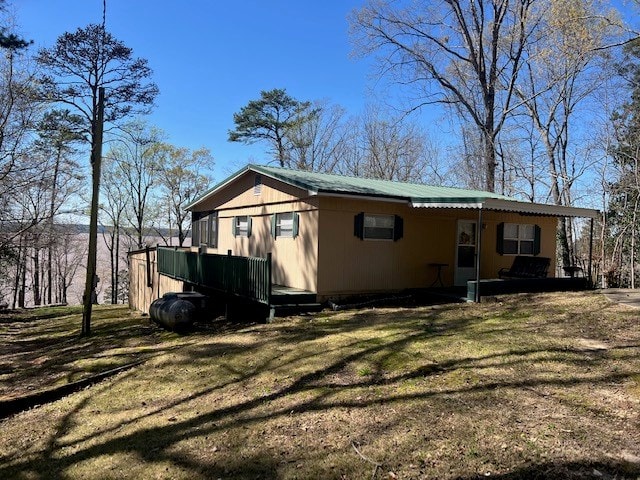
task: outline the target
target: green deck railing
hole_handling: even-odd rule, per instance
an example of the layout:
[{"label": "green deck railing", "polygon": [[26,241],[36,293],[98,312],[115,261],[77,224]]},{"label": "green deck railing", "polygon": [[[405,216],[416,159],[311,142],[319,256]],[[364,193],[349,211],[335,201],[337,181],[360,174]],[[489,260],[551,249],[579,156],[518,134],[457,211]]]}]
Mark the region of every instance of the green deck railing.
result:
[{"label": "green deck railing", "polygon": [[250,299],[261,303],[270,304],[271,300],[271,253],[265,258],[199,253],[173,247],[157,247],[157,257],[158,273],[196,285],[216,290],[225,293]]}]

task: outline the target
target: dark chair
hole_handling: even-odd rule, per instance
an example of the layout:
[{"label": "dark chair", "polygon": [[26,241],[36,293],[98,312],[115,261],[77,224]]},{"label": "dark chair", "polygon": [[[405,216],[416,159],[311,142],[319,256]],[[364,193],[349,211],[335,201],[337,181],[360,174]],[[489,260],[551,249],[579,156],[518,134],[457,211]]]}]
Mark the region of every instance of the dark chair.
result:
[{"label": "dark chair", "polygon": [[498,271],[499,278],[546,278],[550,264],[550,258],[544,257],[516,256],[511,267],[509,269],[503,268]]}]

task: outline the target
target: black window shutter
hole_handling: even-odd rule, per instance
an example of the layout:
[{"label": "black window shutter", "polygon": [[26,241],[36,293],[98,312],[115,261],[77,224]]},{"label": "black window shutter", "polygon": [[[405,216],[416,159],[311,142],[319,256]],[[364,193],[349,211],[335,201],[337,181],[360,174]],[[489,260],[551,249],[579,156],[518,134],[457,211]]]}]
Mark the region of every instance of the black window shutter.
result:
[{"label": "black window shutter", "polygon": [[234,237],[236,237],[238,233],[237,230],[237,217],[231,217],[232,225],[232,233]]},{"label": "black window shutter", "polygon": [[395,215],[394,218],[394,241],[396,241],[402,238],[403,238],[403,220],[401,216]]},{"label": "black window shutter", "polygon": [[497,238],[496,249],[498,254],[503,255],[504,253],[504,222],[497,224]]},{"label": "black window shutter", "polygon": [[270,221],[271,223],[270,228],[272,237],[275,239],[276,237],[276,228],[277,214],[272,214],[271,217]]},{"label": "black window shutter", "polygon": [[534,240],[533,251],[533,255],[537,255],[540,253],[541,247],[541,229],[538,225],[534,225]]},{"label": "black window shutter", "polygon": [[299,232],[299,215],[297,212],[293,212],[293,216],[292,237],[295,238],[298,236]]},{"label": "black window shutter", "polygon": [[362,212],[354,216],[354,236],[355,236],[362,240],[364,236],[364,212]]},{"label": "black window shutter", "polygon": [[252,217],[248,216],[247,219],[247,237],[251,237],[252,231]]}]

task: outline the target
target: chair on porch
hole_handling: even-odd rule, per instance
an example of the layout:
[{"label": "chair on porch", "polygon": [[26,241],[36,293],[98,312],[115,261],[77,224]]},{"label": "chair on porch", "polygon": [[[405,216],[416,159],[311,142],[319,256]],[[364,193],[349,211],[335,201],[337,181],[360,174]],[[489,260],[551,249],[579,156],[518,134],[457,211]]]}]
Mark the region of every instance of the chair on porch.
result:
[{"label": "chair on porch", "polygon": [[543,278],[547,277],[548,271],[550,264],[550,258],[544,257],[516,256],[511,267],[509,269],[503,268],[499,270],[498,274],[500,279],[519,278]]}]

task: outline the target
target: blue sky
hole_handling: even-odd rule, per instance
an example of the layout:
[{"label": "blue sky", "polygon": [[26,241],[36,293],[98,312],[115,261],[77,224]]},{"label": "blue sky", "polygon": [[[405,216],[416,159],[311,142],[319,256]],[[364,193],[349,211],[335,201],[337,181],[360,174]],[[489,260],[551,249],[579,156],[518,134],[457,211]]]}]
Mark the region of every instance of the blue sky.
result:
[{"label": "blue sky", "polygon": [[[203,146],[210,149],[215,159],[214,180],[219,181],[248,162],[262,163],[268,160],[264,145],[247,146],[227,141],[227,131],[233,127],[233,115],[250,100],[258,98],[261,90],[285,87],[289,94],[300,100],[324,100],[343,106],[349,114],[359,114],[367,103],[376,103],[375,94],[381,97],[385,94],[372,76],[372,59],[352,59],[347,16],[366,0],[329,0],[321,1],[287,0],[246,0],[234,1],[212,0],[107,0],[107,25],[110,32],[134,50],[134,55],[148,59],[160,91],[155,110],[147,121],[165,130],[171,144],[194,149]],[[102,20],[102,0],[9,0],[16,12],[18,24],[24,37],[34,40],[34,49],[51,46],[59,35]],[[432,107],[418,118],[430,133],[446,144],[452,128],[440,109]],[[613,0],[615,4],[633,25],[637,25],[637,19],[632,15],[631,0]]]},{"label": "blue sky", "polygon": [[[347,15],[364,2],[355,0],[327,0],[319,3],[296,0],[238,1],[190,0],[185,2],[161,0],[107,0],[107,28],[116,37],[134,50],[134,55],[148,59],[160,91],[154,111],[148,121],[166,131],[170,143],[191,148],[208,147],[215,158],[214,178],[219,180],[249,161],[262,162],[266,157],[263,145],[249,147],[227,141],[227,131],[233,127],[233,114],[263,90],[286,88],[289,94],[300,100],[326,99],[347,109],[349,113],[357,114],[368,101],[371,69],[366,61],[350,58],[351,47],[348,31]],[[20,30],[24,36],[34,41],[34,49],[51,46],[59,35],[102,20],[102,0],[17,0],[13,2]]]}]

